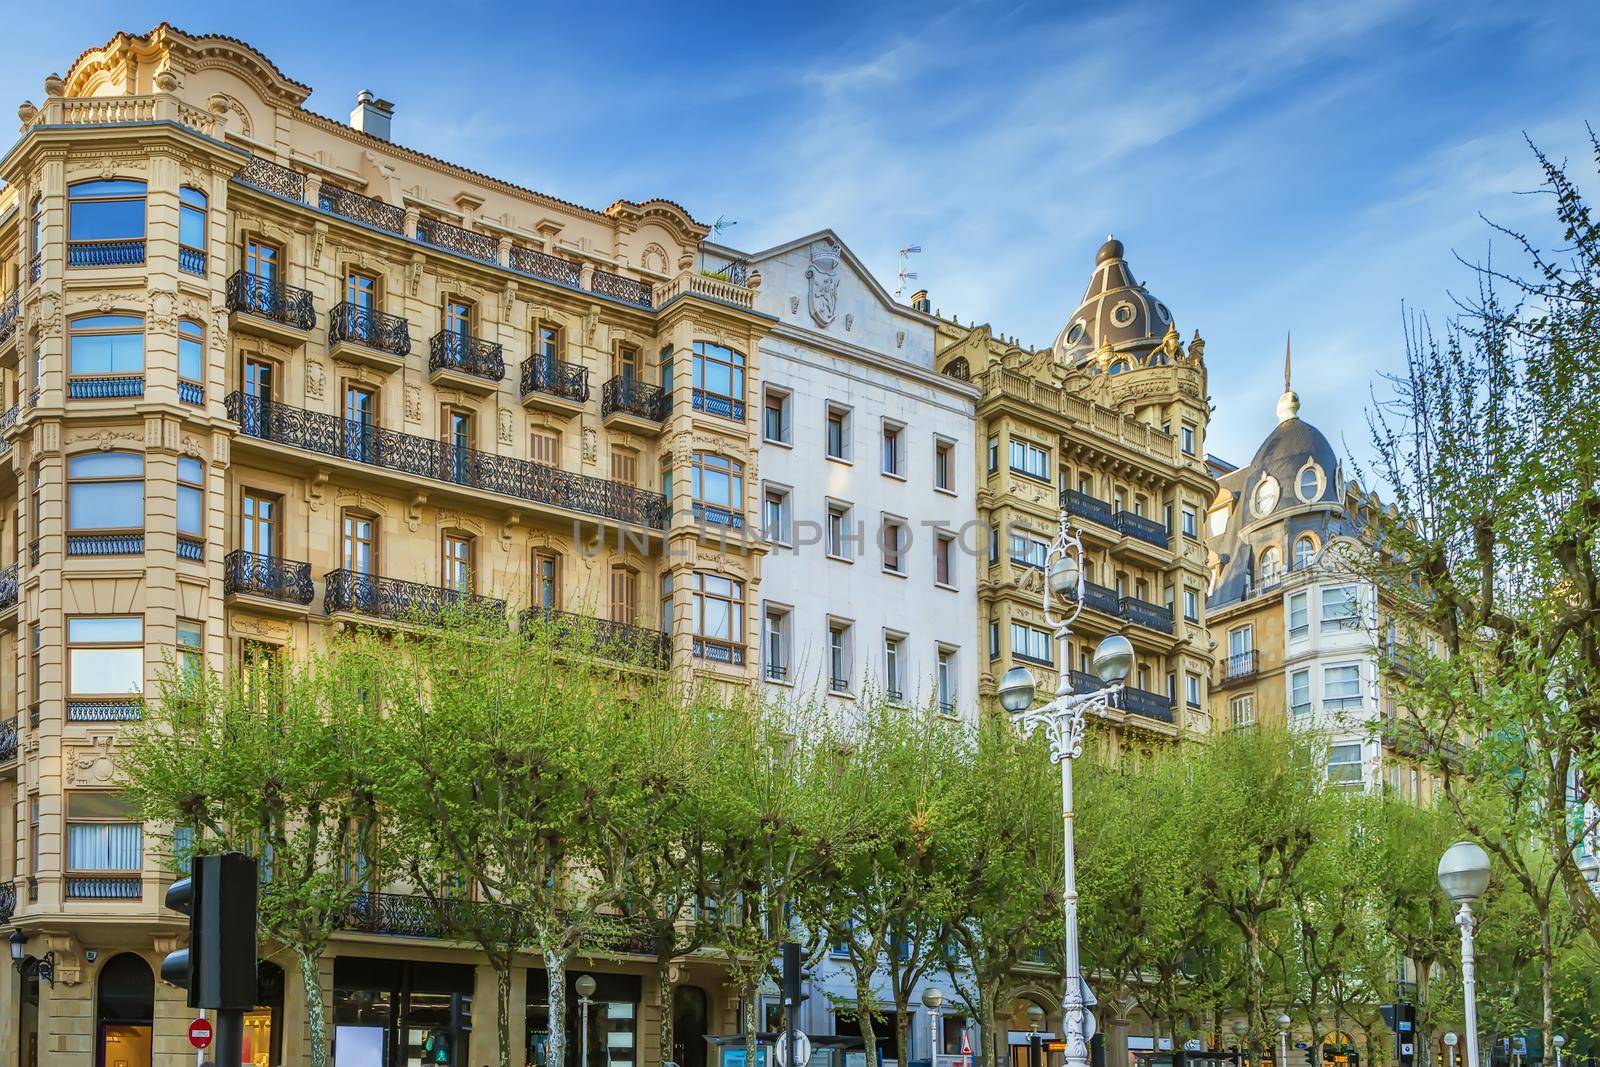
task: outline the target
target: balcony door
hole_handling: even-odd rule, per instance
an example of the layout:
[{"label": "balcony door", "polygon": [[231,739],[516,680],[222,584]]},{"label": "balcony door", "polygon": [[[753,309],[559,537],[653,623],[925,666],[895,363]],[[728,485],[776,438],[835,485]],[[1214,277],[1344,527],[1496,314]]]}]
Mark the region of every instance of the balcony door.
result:
[{"label": "balcony door", "polygon": [[255,436],[266,436],[269,425],[271,407],[275,398],[275,368],[272,363],[257,359],[247,359],[244,364],[242,427],[245,433]]},{"label": "balcony door", "polygon": [[245,245],[246,294],[250,310],[268,317],[277,317],[283,310],[279,305],[281,298],[279,279],[280,251],[276,246],[247,238]]},{"label": "balcony door", "polygon": [[445,408],[441,422],[444,429],[443,442],[446,464],[445,479],[460,484],[469,484],[470,462],[473,439],[473,420],[470,412],[452,408]]},{"label": "balcony door", "polygon": [[278,498],[246,491],[242,498],[242,511],[241,548],[244,552],[271,559],[279,556],[278,513]]},{"label": "balcony door", "polygon": [[344,458],[359,462],[374,462],[377,416],[377,396],[374,390],[367,387],[346,383],[343,394],[343,425],[345,441]]},{"label": "balcony door", "polygon": [[1229,648],[1228,652],[1230,661],[1235,664],[1242,663],[1242,657],[1247,657],[1253,649],[1253,626],[1244,626],[1230,631],[1228,635]]},{"label": "balcony door", "polygon": [[473,545],[471,537],[456,534],[444,534],[442,541],[442,582],[443,588],[460,597],[473,593],[472,565]]},{"label": "balcony door", "polygon": [[377,304],[377,279],[373,276],[355,272],[347,274],[345,290],[345,302],[349,307],[346,334],[352,339],[371,344],[378,338],[373,314]]},{"label": "balcony door", "polygon": [[366,515],[346,512],[342,520],[342,547],[341,568],[358,575],[369,577],[373,574],[375,559],[375,528],[373,519]]}]

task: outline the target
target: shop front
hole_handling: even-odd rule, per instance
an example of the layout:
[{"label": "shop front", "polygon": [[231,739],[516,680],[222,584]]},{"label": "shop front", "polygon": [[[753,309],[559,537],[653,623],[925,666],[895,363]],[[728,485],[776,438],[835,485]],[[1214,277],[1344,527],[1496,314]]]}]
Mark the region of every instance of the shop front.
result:
[{"label": "shop front", "polygon": [[417,1067],[424,1064],[445,1067],[467,1067],[475,970],[470,964],[342,956],[334,960],[333,1029],[333,1060],[335,1067]]}]

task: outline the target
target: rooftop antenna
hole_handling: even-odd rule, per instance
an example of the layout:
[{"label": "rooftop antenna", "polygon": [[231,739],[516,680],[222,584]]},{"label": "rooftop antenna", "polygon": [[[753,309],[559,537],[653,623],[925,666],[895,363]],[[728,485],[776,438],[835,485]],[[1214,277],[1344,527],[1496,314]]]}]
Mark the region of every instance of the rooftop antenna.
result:
[{"label": "rooftop antenna", "polygon": [[711,227],[711,236],[715,239],[719,239],[724,231],[738,224],[737,220],[728,219],[725,215],[719,215],[713,223]]},{"label": "rooftop antenna", "polygon": [[912,244],[899,249],[899,285],[895,294],[897,300],[902,298],[908,282],[918,279],[918,273],[908,271],[909,259],[910,255],[922,253],[921,245]]}]

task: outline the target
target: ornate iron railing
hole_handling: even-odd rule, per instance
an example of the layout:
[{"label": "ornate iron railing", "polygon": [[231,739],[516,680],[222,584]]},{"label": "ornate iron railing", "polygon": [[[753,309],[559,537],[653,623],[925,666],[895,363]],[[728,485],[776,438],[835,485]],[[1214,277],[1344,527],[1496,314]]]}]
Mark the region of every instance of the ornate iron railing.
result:
[{"label": "ornate iron railing", "polygon": [[67,705],[67,717],[68,721],[89,722],[105,722],[136,721],[142,717],[142,702],[136,700],[97,701],[68,700]]},{"label": "ornate iron railing", "polygon": [[515,271],[574,287],[581,286],[581,271],[579,267],[567,260],[532,249],[514,245],[510,254],[510,268]]},{"label": "ornate iron railing", "polygon": [[42,253],[36,253],[30,261],[29,270],[29,278],[30,282],[38,282],[42,276]]},{"label": "ornate iron railing", "polygon": [[1115,589],[1099,585],[1085,580],[1083,592],[1083,605],[1114,616],[1119,615],[1119,598]]},{"label": "ornate iron railing", "polygon": [[317,324],[312,295],[307,289],[290,286],[249,273],[242,269],[231,275],[226,284],[225,295],[227,311],[254,315],[303,330],[310,330]]},{"label": "ornate iron railing", "polygon": [[[343,916],[342,927],[348,931],[393,936],[435,939],[458,937],[467,941],[475,930],[494,930],[498,938],[511,943],[529,943],[533,935],[531,927],[522,921],[516,911],[499,903],[451,898],[436,900],[417,894],[363,892],[356,895]],[[612,952],[639,955],[654,955],[655,947],[648,937],[638,934],[626,933],[594,941],[585,946],[588,951]]]},{"label": "ornate iron railing", "polygon": [[348,302],[341,302],[330,311],[329,336],[330,347],[345,341],[355,343],[402,358],[410,352],[409,326],[407,319]]},{"label": "ornate iron railing", "polygon": [[430,341],[430,373],[442,370],[457,371],[497,383],[504,378],[505,370],[502,344],[450,331],[439,331]]},{"label": "ornate iron railing", "polygon": [[0,572],[0,613],[17,605],[19,600],[20,580],[20,563],[14,563],[9,567]]},{"label": "ornate iron railing", "polygon": [[669,634],[631,624],[618,622],[547,608],[529,608],[521,614],[522,629],[543,628],[559,643],[568,645],[589,655],[656,669],[665,669],[670,666],[671,647]]},{"label": "ornate iron railing", "polygon": [[14,404],[0,415],[0,435],[7,433],[13,429],[19,417],[20,409],[18,404]]},{"label": "ornate iron railing", "polygon": [[726,419],[742,422],[745,417],[745,401],[694,388],[692,400],[694,411],[702,411]]},{"label": "ornate iron railing", "polygon": [[608,296],[644,308],[652,308],[652,288],[648,284],[607,272],[597,270],[592,273],[592,291],[598,294]]},{"label": "ornate iron railing", "polygon": [[[1126,685],[1111,701],[1111,706],[1136,714],[1171,723],[1173,719],[1171,700],[1165,696]],[[1081,693],[1096,691],[1104,687],[1105,683],[1091,673],[1074,670],[1069,673],[1074,692]]]},{"label": "ornate iron railing", "polygon": [[692,512],[696,521],[703,524],[720,526],[738,530],[744,527],[743,517],[740,513],[724,507],[696,502],[692,502]]},{"label": "ornate iron railing", "polygon": [[198,406],[204,404],[204,390],[202,386],[196,383],[179,380],[178,385],[178,393],[180,402]]},{"label": "ornate iron railing", "polygon": [[0,765],[13,761],[17,758],[19,721],[17,716],[14,715],[8,719],[0,722]]},{"label": "ornate iron railing", "polygon": [[142,879],[138,876],[69,876],[66,880],[66,895],[69,899],[88,900],[139,900],[142,896]]},{"label": "ornate iron railing", "polygon": [[499,599],[349,570],[335,570],[324,575],[324,604],[327,615],[343,611],[401,622],[432,623],[444,620],[456,614],[504,620],[505,602]]},{"label": "ornate iron railing", "polygon": [[787,667],[778,663],[768,663],[765,667],[765,672],[766,676],[769,680],[782,681],[786,680],[787,674]]},{"label": "ornate iron railing", "polygon": [[1122,616],[1132,622],[1170,634],[1174,632],[1174,622],[1172,610],[1131,596],[1126,596],[1121,599],[1120,606]]},{"label": "ornate iron railing", "polygon": [[334,415],[283,406],[234,392],[224,399],[229,418],[240,424],[243,434],[319,454],[368,464],[414,476],[430,478],[651,528],[664,529],[670,509],[664,496],[618,482],[571,473],[543,464],[456,447],[438,441],[347,421]]},{"label": "ornate iron railing", "polygon": [[29,544],[29,559],[30,565],[36,565],[39,563],[41,554],[41,539],[36,538]]},{"label": "ornate iron railing", "polygon": [[1255,649],[1227,656],[1223,663],[1222,679],[1225,684],[1246,679],[1257,674],[1259,670],[1259,652]]},{"label": "ornate iron railing", "polygon": [[96,267],[142,265],[145,261],[145,239],[123,239],[117,240],[70,242],[68,248],[68,267]]},{"label": "ornate iron railing", "polygon": [[1123,534],[1165,548],[1169,543],[1170,535],[1165,525],[1150,518],[1126,511],[1118,511],[1115,515],[1116,527]]},{"label": "ornate iron railing", "polygon": [[175,554],[178,559],[193,562],[203,562],[205,541],[197,538],[179,535],[176,540]]},{"label": "ornate iron railing", "polygon": [[144,553],[145,539],[143,532],[124,534],[75,535],[67,537],[67,556],[77,556],[135,555]]},{"label": "ornate iron railing", "polygon": [[9,923],[15,912],[16,894],[14,884],[8,882],[0,884],[0,923]]},{"label": "ornate iron railing", "polygon": [[540,392],[578,403],[585,403],[589,397],[588,367],[544,356],[533,356],[523,362],[521,369],[521,383],[520,395],[525,398],[532,393]]},{"label": "ornate iron railing", "polygon": [[1077,490],[1063,489],[1060,494],[1060,507],[1070,515],[1090,519],[1107,527],[1116,528],[1115,516],[1109,503]]},{"label": "ornate iron railing", "polygon": [[179,269],[190,274],[203,276],[206,271],[206,254],[199,250],[180,246],[179,253]]},{"label": "ornate iron railing", "polygon": [[708,660],[714,662],[739,666],[743,666],[746,660],[746,654],[744,646],[717,640],[696,637],[693,641],[692,652],[694,657]]},{"label": "ornate iron railing", "polygon": [[404,232],[405,209],[365,195],[334,186],[323,185],[319,192],[319,208],[325,212],[349,219],[398,235]]},{"label": "ornate iron railing", "polygon": [[10,339],[15,333],[19,319],[20,311],[20,292],[14,292],[0,307],[0,345]]},{"label": "ornate iron railing", "polygon": [[142,397],[144,390],[144,375],[115,375],[117,376],[68,377],[68,397],[76,399],[97,399]]},{"label": "ornate iron railing", "polygon": [[253,157],[231,177],[233,181],[293,200],[303,202],[305,198],[305,176],[295,171],[259,157]]},{"label": "ornate iron railing", "polygon": [[417,236],[420,241],[471,258],[490,263],[497,263],[499,243],[496,238],[441,221],[423,218],[418,221]]},{"label": "ornate iron railing", "polygon": [[256,596],[309,606],[315,594],[309,563],[235,550],[224,558],[223,591],[225,596],[237,594]]},{"label": "ornate iron railing", "polygon": [[635,378],[618,376],[608,380],[603,387],[601,411],[602,417],[617,413],[626,413],[657,422],[663,422],[670,411],[672,395],[668,391],[642,382]]}]

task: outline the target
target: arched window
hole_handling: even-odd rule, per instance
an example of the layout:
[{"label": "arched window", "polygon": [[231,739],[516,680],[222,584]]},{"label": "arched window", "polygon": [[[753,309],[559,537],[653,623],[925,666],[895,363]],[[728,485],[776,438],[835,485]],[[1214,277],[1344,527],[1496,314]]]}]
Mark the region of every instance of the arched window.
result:
[{"label": "arched window", "polygon": [[1316,542],[1313,536],[1309,534],[1302,534],[1295,540],[1293,552],[1293,565],[1295,570],[1300,570],[1310,566],[1315,557],[1317,549]]},{"label": "arched window", "polygon": [[1309,503],[1317,499],[1322,489],[1323,476],[1320,467],[1313,463],[1302,468],[1298,475],[1297,492],[1302,501]]},{"label": "arched window", "polygon": [[692,455],[691,478],[691,493],[696,520],[737,529],[742,526],[743,502],[743,464],[728,457],[712,453],[696,452]]},{"label": "arched window", "polygon": [[1112,375],[1118,375],[1130,369],[1128,363],[1122,360],[1118,360],[1110,365],[1108,373]]},{"label": "arched window", "polygon": [[1263,582],[1271,581],[1281,576],[1282,566],[1281,550],[1275,545],[1269,545],[1260,552],[1258,572]]},{"label": "arched window", "polygon": [[150,1063],[152,1054],[152,1033],[154,1009],[154,975],[148,962],[134,953],[118,953],[102,966],[96,980],[97,1062],[104,1065]]},{"label": "arched window", "polygon": [[206,238],[208,197],[198,189],[186,186],[180,189],[179,268],[184,272],[203,276],[206,272]]},{"label": "arched window", "polygon": [[75,398],[122,398],[143,396],[145,354],[144,322],[140,316],[108,314],[76,317],[70,321],[68,333],[68,396]]},{"label": "arched window", "polygon": [[185,319],[178,323],[178,371],[180,400],[186,403],[198,405],[203,403],[205,374],[204,329],[198,322]]},{"label": "arched window", "polygon": [[963,357],[959,357],[947,364],[944,371],[945,375],[963,381],[970,381],[970,363]]},{"label": "arched window", "polygon": [[113,179],[78,183],[68,188],[68,267],[95,267],[137,265],[145,262],[146,206],[146,184],[142,181],[127,179]]}]

